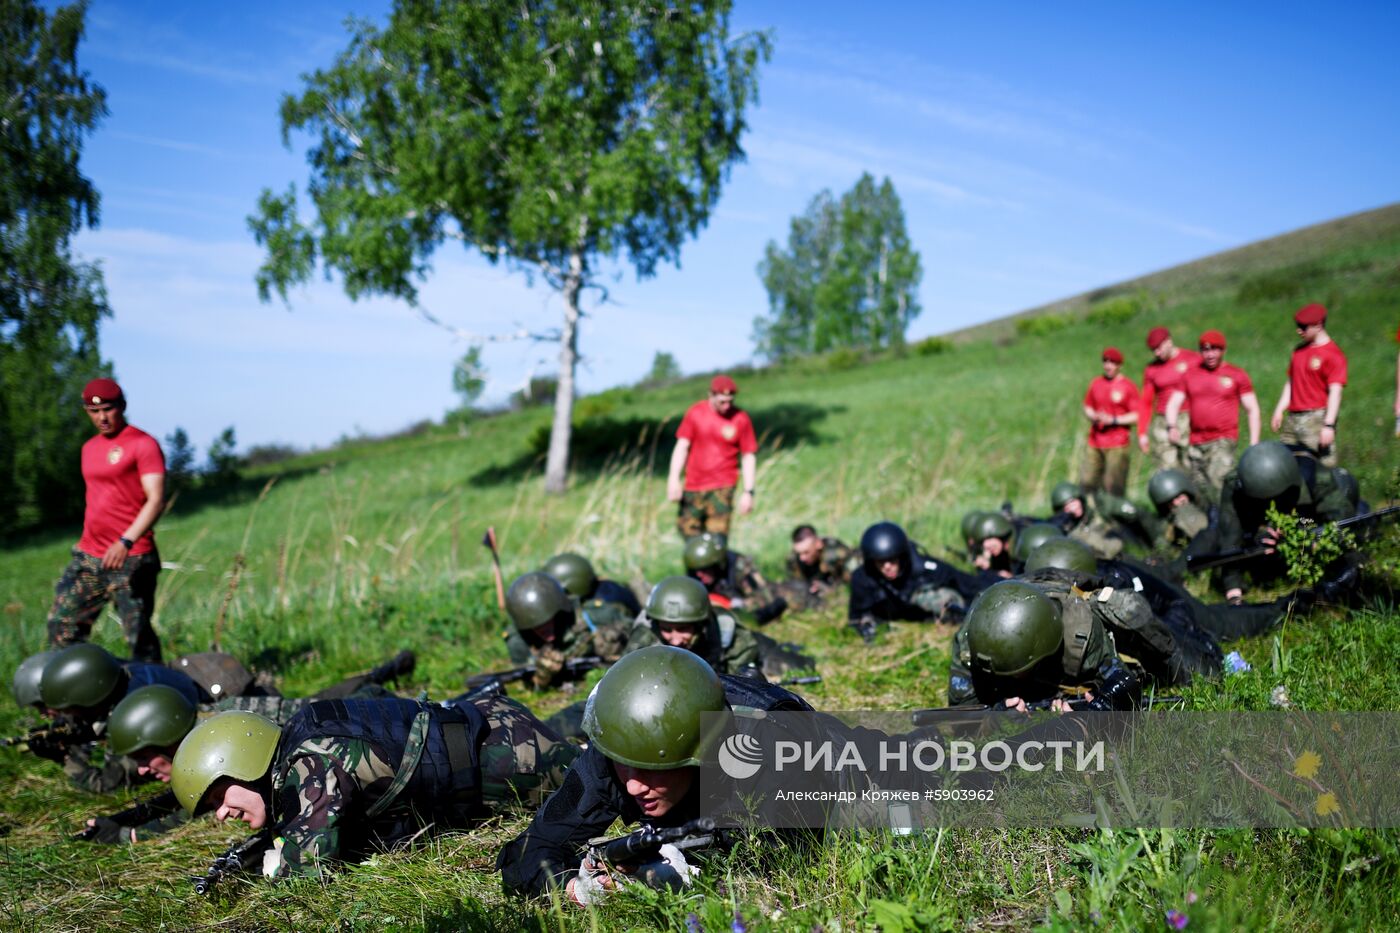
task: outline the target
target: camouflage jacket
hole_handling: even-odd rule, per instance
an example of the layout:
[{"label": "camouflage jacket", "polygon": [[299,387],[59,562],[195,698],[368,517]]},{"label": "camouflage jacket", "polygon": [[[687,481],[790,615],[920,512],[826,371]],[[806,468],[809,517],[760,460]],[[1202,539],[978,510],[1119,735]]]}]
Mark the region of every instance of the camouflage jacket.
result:
[{"label": "camouflage jacket", "polygon": [[1064,636],[1058,665],[1041,663],[1023,678],[1000,677],[977,666],[970,650],[966,622],[958,629],[952,645],[948,700],[950,706],[978,703],[990,705],[1014,696],[1033,702],[1056,697],[1067,688],[1096,688],[1110,665],[1120,663],[1114,642],[1104,623],[1110,615],[1129,614],[1137,607],[1123,605],[1129,601],[1121,598],[1111,606],[1094,595],[1076,589],[1062,593],[1052,591],[1048,594],[1060,604]]},{"label": "camouflage jacket", "polygon": [[1185,548],[1193,538],[1208,526],[1209,520],[1207,513],[1194,502],[1188,501],[1180,505],[1170,508],[1158,524],[1153,542],[1153,549],[1158,552],[1176,552]]},{"label": "camouflage jacket", "polygon": [[[754,632],[740,624],[734,614],[721,609],[716,609],[691,650],[706,660],[718,674],[735,674],[745,669],[759,666],[761,662],[759,643]],[[643,614],[638,616],[628,636],[627,653],[662,643],[648,618]]]},{"label": "camouflage jacket", "polygon": [[[764,603],[772,599],[767,582],[758,571],[755,562],[745,554],[730,550],[728,554],[727,566],[713,585],[707,587],[708,591],[731,600],[739,600],[756,603]],[[698,579],[692,570],[688,575]]]},{"label": "camouflage jacket", "polygon": [[786,571],[790,580],[833,587],[849,583],[854,570],[861,565],[861,557],[858,550],[851,548],[836,538],[822,537],[823,549],[818,562],[814,565],[803,564],[794,552],[789,552],[786,562]]},{"label": "camouflage jacket", "polygon": [[459,800],[437,792],[432,799],[418,799],[411,793],[398,793],[384,806],[401,763],[411,749],[363,739],[313,735],[289,747],[279,746],[272,770],[272,820],[280,829],[266,873],[274,877],[301,875],[321,877],[327,864],[370,848],[388,846],[420,833],[428,824],[440,829],[460,828],[502,809],[538,807],[559,785],[579,750],[546,728],[521,704],[503,696],[470,704],[471,722],[485,721],[485,737],[473,751],[475,760],[470,772],[458,772],[469,785]]},{"label": "camouflage jacket", "polygon": [[[610,662],[620,657],[625,648],[631,615],[623,615],[620,621],[598,622],[590,609],[587,615],[582,612],[577,613],[575,623],[556,635],[556,641],[550,646],[531,646],[524,636],[513,626],[503,633],[511,663],[520,666],[524,666],[538,663],[541,653],[548,649],[559,652],[564,660],[597,655]],[[611,619],[617,615],[611,608],[606,615]],[[557,681],[558,677],[551,677],[549,683]]]}]

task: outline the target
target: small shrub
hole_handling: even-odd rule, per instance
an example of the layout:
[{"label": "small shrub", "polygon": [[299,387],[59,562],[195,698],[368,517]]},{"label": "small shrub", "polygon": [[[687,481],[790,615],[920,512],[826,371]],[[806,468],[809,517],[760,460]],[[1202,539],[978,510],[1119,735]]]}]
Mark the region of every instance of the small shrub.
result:
[{"label": "small shrub", "polygon": [[1299,586],[1312,587],[1322,580],[1329,565],[1355,546],[1354,535],[1330,522],[1321,526],[1294,513],[1283,514],[1271,505],[1266,514],[1269,525],[1280,533],[1278,547],[1287,564],[1289,578]]},{"label": "small shrub", "polygon": [[1044,336],[1064,329],[1074,322],[1074,316],[1069,313],[1045,313],[1034,317],[1018,319],[1015,323],[1017,335],[1024,337],[1031,337]]},{"label": "small shrub", "polygon": [[1120,295],[1101,302],[1091,307],[1085,316],[1086,322],[1098,326],[1110,326],[1120,324],[1131,320],[1151,305],[1151,298],[1145,293],[1140,292],[1130,295]]},{"label": "small shrub", "polygon": [[914,344],[914,351],[916,355],[923,357],[938,355],[952,350],[953,346],[952,342],[946,338],[934,336],[926,338]]},{"label": "small shrub", "polygon": [[823,368],[832,372],[848,370],[860,365],[864,360],[864,355],[860,350],[853,348],[839,348],[825,355]]}]

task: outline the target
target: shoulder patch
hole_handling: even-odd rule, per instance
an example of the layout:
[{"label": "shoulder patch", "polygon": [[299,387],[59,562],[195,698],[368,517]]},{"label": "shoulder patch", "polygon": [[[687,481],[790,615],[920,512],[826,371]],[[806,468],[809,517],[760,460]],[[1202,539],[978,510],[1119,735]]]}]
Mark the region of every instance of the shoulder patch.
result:
[{"label": "shoulder patch", "polygon": [[1133,586],[1135,592],[1143,592],[1144,587],[1139,576],[1133,576]]},{"label": "shoulder patch", "polygon": [[924,569],[929,570],[934,570],[938,569],[939,564],[935,561],[930,560],[926,560],[924,563]]},{"label": "shoulder patch", "polygon": [[1103,603],[1108,602],[1112,597],[1114,592],[1114,588],[1110,586],[1105,586],[1097,593],[1097,601]]}]

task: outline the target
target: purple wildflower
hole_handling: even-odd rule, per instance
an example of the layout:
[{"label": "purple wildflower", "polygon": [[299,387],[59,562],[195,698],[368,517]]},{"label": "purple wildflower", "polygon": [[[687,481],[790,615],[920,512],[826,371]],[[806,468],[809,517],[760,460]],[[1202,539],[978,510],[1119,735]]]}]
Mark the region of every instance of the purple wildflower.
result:
[{"label": "purple wildflower", "polygon": [[1198,897],[1197,893],[1193,890],[1188,892],[1185,899],[1187,904],[1190,905],[1197,903]]},{"label": "purple wildflower", "polygon": [[747,933],[747,927],[743,921],[741,916],[737,911],[734,915],[734,919],[731,928],[732,933]]},{"label": "purple wildflower", "polygon": [[1167,911],[1166,918],[1167,925],[1177,930],[1184,930],[1190,921],[1186,914],[1176,910]]},{"label": "purple wildflower", "polygon": [[687,914],[685,922],[688,933],[704,933],[703,927],[697,914],[693,912]]}]

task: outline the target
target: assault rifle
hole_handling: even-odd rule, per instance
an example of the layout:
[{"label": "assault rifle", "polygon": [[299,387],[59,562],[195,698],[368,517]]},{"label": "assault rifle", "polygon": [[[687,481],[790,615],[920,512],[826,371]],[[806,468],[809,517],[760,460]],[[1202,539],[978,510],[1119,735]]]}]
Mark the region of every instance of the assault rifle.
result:
[{"label": "assault rifle", "polygon": [[[178,799],[173,791],[167,791],[138,802],[128,809],[113,814],[105,818],[123,827],[135,827],[167,816],[179,809]],[[78,840],[94,840],[103,831],[99,821],[86,827],[73,837]]]},{"label": "assault rifle", "polygon": [[[1278,549],[1276,545],[1261,545],[1248,547],[1234,548],[1211,554],[1185,556],[1187,572],[1209,569],[1264,555],[1270,551]],[[1372,524],[1400,513],[1400,505],[1393,505],[1378,510],[1327,523],[1320,524],[1311,529],[1311,534],[1318,537],[1329,527],[1344,529]]]},{"label": "assault rifle", "polygon": [[[927,726],[950,722],[957,714],[978,714],[990,712],[1005,712],[1008,708],[1001,704],[979,704],[917,710],[911,715],[914,726]],[[1060,696],[1026,703],[1027,711],[1045,711],[1050,710],[1055,700],[1060,699],[1068,701],[1070,711],[1086,711],[1089,707],[1089,701],[1071,696]],[[1184,697],[1177,695],[1151,695],[1142,697],[1139,708],[1148,709],[1160,705],[1173,705],[1185,703]]]},{"label": "assault rifle", "polygon": [[261,859],[265,851],[271,847],[278,831],[271,827],[265,827],[249,837],[234,843],[224,852],[215,858],[204,874],[193,878],[195,893],[202,896],[207,895],[222,881],[231,876],[252,870]]},{"label": "assault rifle", "polygon": [[808,675],[780,680],[775,683],[779,686],[808,685],[820,683],[824,680],[821,675]]},{"label": "assault rifle", "polygon": [[587,849],[588,856],[595,862],[612,866],[636,866],[657,860],[661,846],[669,844],[682,851],[712,847],[718,840],[714,819],[701,817],[690,821],[678,827],[668,828],[645,826],[633,832],[611,839],[600,837],[590,840]]},{"label": "assault rifle", "polygon": [[[470,692],[494,682],[501,685],[522,681],[532,677],[536,671],[536,666],[532,664],[508,670],[474,675],[467,678],[466,685]],[[561,670],[567,679],[577,679],[587,672],[608,665],[601,657],[589,655],[566,660]]]},{"label": "assault rifle", "polygon": [[13,747],[39,745],[47,745],[51,747],[63,747],[93,740],[97,737],[89,723],[63,718],[48,724],[42,724],[33,728],[25,734],[0,739],[0,747]]}]

